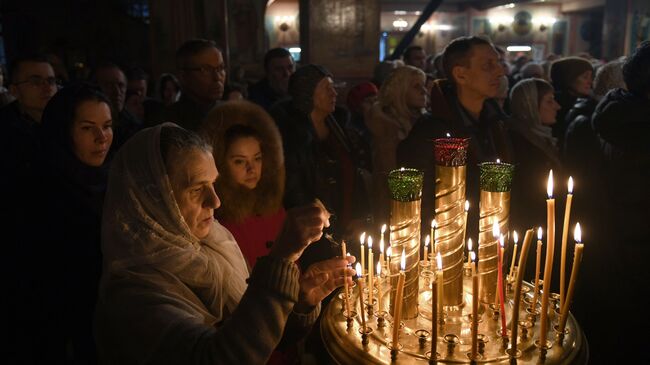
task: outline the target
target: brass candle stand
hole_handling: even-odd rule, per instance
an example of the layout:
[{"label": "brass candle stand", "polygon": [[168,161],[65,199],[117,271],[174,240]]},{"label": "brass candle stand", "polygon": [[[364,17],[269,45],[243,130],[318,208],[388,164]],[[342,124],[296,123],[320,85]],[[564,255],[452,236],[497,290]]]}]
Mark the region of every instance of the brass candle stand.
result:
[{"label": "brass candle stand", "polygon": [[[573,316],[569,314],[567,324],[561,340],[560,335],[553,330],[549,337],[550,341],[544,346],[534,345],[539,337],[540,324],[531,322],[526,318],[525,311],[529,306],[522,301],[519,308],[518,351],[511,356],[510,349],[512,332],[505,339],[500,336],[501,322],[491,318],[487,305],[481,304],[478,338],[479,358],[470,359],[467,354],[470,350],[471,342],[469,308],[464,309],[458,317],[439,328],[437,339],[437,352],[435,358],[431,359],[431,321],[420,314],[414,318],[402,320],[400,332],[399,343],[393,348],[391,333],[394,324],[389,309],[390,281],[386,280],[382,282],[382,308],[376,307],[374,315],[367,317],[366,332],[362,328],[357,288],[352,295],[355,304],[352,308],[351,325],[348,327],[346,313],[342,310],[341,295],[325,308],[321,322],[321,334],[325,345],[333,360],[339,364],[418,364],[435,363],[442,364],[453,363],[520,364],[539,364],[542,356],[544,364],[586,364],[586,344],[584,336]],[[471,278],[463,277],[463,299],[471,303]],[[512,292],[505,300],[507,319],[509,328],[514,301]],[[431,304],[425,304],[427,298],[426,291],[421,290],[418,296],[420,309]],[[528,292],[523,294],[525,298],[532,297],[531,283],[523,282],[523,288],[528,287]]]}]

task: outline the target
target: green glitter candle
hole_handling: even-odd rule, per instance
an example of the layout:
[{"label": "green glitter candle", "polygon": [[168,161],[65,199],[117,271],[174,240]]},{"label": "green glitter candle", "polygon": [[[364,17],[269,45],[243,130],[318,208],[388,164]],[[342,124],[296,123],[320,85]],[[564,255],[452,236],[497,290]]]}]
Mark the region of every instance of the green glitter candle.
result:
[{"label": "green glitter candle", "polygon": [[408,202],[418,200],[421,198],[424,173],[420,170],[409,168],[401,168],[399,169],[393,170],[389,173],[388,180],[389,189],[393,200],[404,202]]},{"label": "green glitter candle", "polygon": [[480,186],[481,190],[492,192],[509,192],[511,189],[512,181],[514,173],[514,165],[501,162],[486,162],[479,164],[480,172]]}]

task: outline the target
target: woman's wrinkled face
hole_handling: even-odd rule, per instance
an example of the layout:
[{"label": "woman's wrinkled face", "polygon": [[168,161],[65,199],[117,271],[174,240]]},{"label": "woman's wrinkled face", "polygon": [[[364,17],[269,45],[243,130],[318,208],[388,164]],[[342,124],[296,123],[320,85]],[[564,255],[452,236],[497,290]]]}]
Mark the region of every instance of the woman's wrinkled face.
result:
[{"label": "woman's wrinkled face", "polygon": [[220,202],[214,187],[218,174],[213,157],[211,153],[197,148],[184,151],[172,151],[170,158],[170,166],[168,174],[176,202],[185,221],[193,235],[200,239],[204,238],[209,234],[213,222],[214,210],[220,206]]},{"label": "woman's wrinkled face", "polygon": [[334,112],[336,104],[337,93],[335,89],[333,80],[329,77],[325,77],[319,81],[314,91],[313,97],[313,101],[314,109],[328,114]]},{"label": "woman's wrinkled face", "polygon": [[415,76],[411,80],[410,85],[407,91],[406,96],[407,106],[412,109],[423,109],[426,105],[426,98],[427,92],[425,86],[425,77]]},{"label": "woman's wrinkled face", "polygon": [[76,109],[74,118],[71,129],[72,143],[73,154],[83,163],[89,166],[98,167],[102,165],[107,155],[113,139],[113,135],[112,118],[110,108],[107,104],[101,101],[88,100],[79,104]]},{"label": "woman's wrinkled face", "polygon": [[572,88],[575,93],[579,96],[587,96],[590,94],[592,87],[592,71],[588,70],[581,74],[575,81]]},{"label": "woman's wrinkled face", "polygon": [[555,100],[553,92],[546,92],[541,99],[539,105],[539,112],[541,124],[546,126],[550,126],[556,123],[556,115],[559,109],[560,109],[560,105]]},{"label": "woman's wrinkled face", "polygon": [[260,143],[256,137],[242,137],[238,138],[231,143],[226,154],[226,161],[229,172],[236,184],[252,190],[256,187],[260,180],[262,171],[262,153]]}]

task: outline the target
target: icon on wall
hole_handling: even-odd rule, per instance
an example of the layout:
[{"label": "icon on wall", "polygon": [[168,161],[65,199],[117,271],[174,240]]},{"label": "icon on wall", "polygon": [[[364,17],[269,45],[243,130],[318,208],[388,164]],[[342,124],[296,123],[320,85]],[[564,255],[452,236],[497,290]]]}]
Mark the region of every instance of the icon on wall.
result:
[{"label": "icon on wall", "polygon": [[522,36],[527,34],[531,32],[532,26],[532,16],[529,12],[525,11],[521,11],[516,13],[514,17],[514,21],[512,26],[515,33]]}]

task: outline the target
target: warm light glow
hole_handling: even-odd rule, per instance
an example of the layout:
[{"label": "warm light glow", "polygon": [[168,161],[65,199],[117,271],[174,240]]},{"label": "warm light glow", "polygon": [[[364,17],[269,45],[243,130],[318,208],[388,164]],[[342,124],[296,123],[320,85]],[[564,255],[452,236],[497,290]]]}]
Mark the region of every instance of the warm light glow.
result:
[{"label": "warm light glow", "polygon": [[438,251],[436,258],[438,270],[442,270],[443,266],[442,268],[442,260],[441,255]]},{"label": "warm light glow", "polygon": [[499,240],[501,248],[504,248],[505,240],[504,234],[503,236],[501,233]]},{"label": "warm light glow", "polygon": [[451,136],[451,134],[447,132],[446,135],[447,138],[450,138]]},{"label": "warm light glow", "polygon": [[576,243],[581,243],[581,230],[580,225],[581,224],[577,223],[574,230],[574,239]]},{"label": "warm light glow", "polygon": [[430,31],[432,27],[431,26],[429,23],[424,23],[420,28],[421,31],[426,32]]},{"label": "warm light glow", "polygon": [[363,277],[363,274],[360,263],[357,262],[355,267],[355,271],[356,271],[358,277]]},{"label": "warm light glow", "polygon": [[400,169],[401,172],[405,171],[405,169],[406,168],[402,167]]},{"label": "warm light glow", "polygon": [[408,25],[409,25],[407,21],[400,18],[392,22],[393,27],[395,28],[402,29],[408,27]]},{"label": "warm light glow", "polygon": [[489,18],[489,22],[495,25],[508,25],[514,22],[514,18],[509,16],[494,16],[496,17],[491,17]]},{"label": "warm light glow", "polygon": [[553,196],[553,172],[554,171],[550,170],[547,184],[547,194],[549,199],[551,199]]},{"label": "warm light glow", "polygon": [[431,223],[431,227],[434,229],[437,228],[437,223],[435,219],[433,219]]},{"label": "warm light glow", "polygon": [[468,212],[470,205],[468,200],[466,200],[465,203],[465,212]]},{"label": "warm light glow", "polygon": [[379,247],[380,245],[380,253],[383,254],[384,252],[385,244],[383,239],[381,239],[380,242]]},{"label": "warm light glow", "polygon": [[573,193],[573,189],[574,185],[573,179],[570,175],[568,182],[568,193],[571,194]]},{"label": "warm light glow", "polygon": [[542,240],[543,232],[541,225],[540,227],[538,227],[537,235],[538,239],[539,240],[541,241]]},{"label": "warm light glow", "polygon": [[360,236],[360,243],[363,247],[366,237],[366,232],[363,232]]},{"label": "warm light glow", "polygon": [[289,47],[289,52],[292,53],[301,53],[301,48],[299,47],[291,47],[290,49]]},{"label": "warm light glow", "polygon": [[496,160],[496,163],[501,163],[500,159],[498,157]]},{"label": "warm light glow", "polygon": [[449,31],[452,30],[453,27],[451,25],[445,24],[437,24],[433,26],[435,30],[445,31]]},{"label": "warm light glow", "polygon": [[392,249],[390,245],[387,249],[387,253],[386,251],[388,257],[390,258],[392,255]]},{"label": "warm light glow", "polygon": [[404,271],[406,266],[406,261],[405,250],[403,249],[400,262],[400,266],[402,271]]},{"label": "warm light glow", "polygon": [[387,226],[386,224],[383,224],[381,228],[381,233],[382,235],[386,232]]},{"label": "warm light glow", "polygon": [[498,238],[500,234],[500,230],[499,226],[498,219],[495,218],[493,222],[493,236],[494,238]]},{"label": "warm light glow", "polygon": [[518,239],[519,239],[517,231],[513,231],[513,233],[514,243],[516,244],[518,243]]},{"label": "warm light glow", "polygon": [[509,52],[530,52],[532,49],[532,47],[528,46],[507,46],[506,50]]},{"label": "warm light glow", "polygon": [[427,235],[425,239],[425,247],[429,248],[428,247],[430,243],[430,235]]},{"label": "warm light glow", "polygon": [[381,274],[381,262],[378,261],[376,267],[376,273],[379,278]]},{"label": "warm light glow", "polygon": [[402,10],[398,10],[394,11],[394,14],[397,15],[406,15],[407,13],[406,11]]},{"label": "warm light glow", "polygon": [[531,22],[534,24],[540,24],[549,26],[552,25],[557,22],[557,19],[553,17],[541,16],[543,17],[535,17],[531,19]]},{"label": "warm light glow", "polygon": [[471,253],[470,251],[470,256],[472,263],[475,263],[476,261],[476,253],[472,251]]},{"label": "warm light glow", "polygon": [[470,238],[467,240],[467,244],[468,252],[471,252],[473,247],[473,243],[471,238]]},{"label": "warm light glow", "polygon": [[372,250],[372,247],[373,241],[371,236],[368,236],[367,241],[368,242],[368,246],[369,250]]}]

